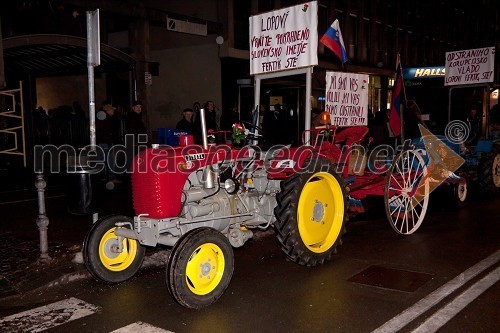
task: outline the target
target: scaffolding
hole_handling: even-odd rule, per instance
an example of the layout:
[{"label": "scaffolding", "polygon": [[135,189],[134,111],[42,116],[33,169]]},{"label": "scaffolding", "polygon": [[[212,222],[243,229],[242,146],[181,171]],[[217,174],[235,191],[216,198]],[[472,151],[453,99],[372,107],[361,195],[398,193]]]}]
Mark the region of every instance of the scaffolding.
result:
[{"label": "scaffolding", "polygon": [[22,156],[24,168],[26,165],[26,149],[24,113],[22,82],[19,82],[19,88],[17,89],[6,90],[0,91],[0,154]]}]

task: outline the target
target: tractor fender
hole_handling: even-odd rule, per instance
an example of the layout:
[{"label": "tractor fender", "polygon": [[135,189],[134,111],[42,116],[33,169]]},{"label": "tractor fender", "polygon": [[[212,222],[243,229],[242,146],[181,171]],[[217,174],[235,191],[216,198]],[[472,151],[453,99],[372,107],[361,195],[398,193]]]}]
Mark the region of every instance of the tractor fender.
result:
[{"label": "tractor fender", "polygon": [[306,161],[313,155],[315,150],[314,147],[308,146],[299,146],[301,147],[291,148],[285,147],[275,154],[275,155],[270,162],[269,167],[267,171],[269,179],[285,179],[301,171],[307,165]]}]

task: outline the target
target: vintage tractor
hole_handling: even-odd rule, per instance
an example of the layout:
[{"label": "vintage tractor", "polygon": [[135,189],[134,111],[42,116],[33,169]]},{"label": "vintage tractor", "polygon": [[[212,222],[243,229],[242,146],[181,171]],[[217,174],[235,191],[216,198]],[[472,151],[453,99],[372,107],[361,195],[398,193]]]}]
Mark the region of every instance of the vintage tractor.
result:
[{"label": "vintage tractor", "polygon": [[[224,145],[208,146],[204,120],[204,111],[201,110],[203,146],[189,144],[189,137],[183,138],[181,146],[175,147],[155,145],[135,156],[132,178],[135,217],[111,216],[102,218],[93,225],[84,242],[83,252],[86,266],[94,277],[109,283],[123,282],[133,276],[141,266],[145,253],[145,246],[165,245],[173,248],[168,258],[166,279],[169,292],[178,303],[189,308],[201,308],[209,305],[221,297],[231,280],[234,264],[232,247],[240,247],[253,236],[252,229],[266,229],[273,226],[281,249],[291,261],[306,266],[314,266],[330,260],[341,240],[348,217],[349,200],[359,200],[371,194],[385,196],[387,213],[392,227],[400,234],[410,234],[417,230],[425,216],[428,200],[428,186],[422,186],[426,169],[422,158],[414,151],[403,151],[379,174],[368,173],[351,176],[348,169],[351,150],[340,150],[341,145],[349,147],[361,141],[369,131],[363,126],[340,129],[329,126],[311,131],[311,141],[298,148],[277,147],[263,153],[256,145],[237,149]],[[415,200],[417,191],[425,200]]]},{"label": "vintage tractor", "polygon": [[[465,205],[469,192],[469,187],[477,187],[483,194],[492,195],[500,193],[500,140],[498,136],[500,127],[498,109],[498,105],[490,110],[485,103],[482,110],[479,124],[475,126],[469,117],[460,112],[463,108],[460,99],[453,99],[454,92],[459,92],[458,97],[463,96],[467,96],[471,94],[480,96],[482,101],[487,101],[493,91],[499,88],[498,84],[486,83],[472,85],[462,86],[454,86],[449,91],[448,120],[450,128],[449,134],[453,136],[452,129],[460,129],[459,134],[464,134],[460,145],[456,144],[452,144],[454,151],[464,159],[464,163],[456,173],[465,179],[465,185],[458,184],[454,187],[455,201],[458,206]],[[457,127],[457,122],[462,124]],[[476,130],[472,130],[477,126],[479,126]]]},{"label": "vintage tractor", "polygon": [[453,190],[456,205],[462,207],[466,205],[469,193],[469,185],[472,185],[480,190],[483,195],[494,195],[500,193],[500,143],[493,140],[478,140],[477,145],[463,147],[460,152],[461,156],[464,160],[464,164],[457,171],[458,175],[465,179],[464,185],[456,184]]}]

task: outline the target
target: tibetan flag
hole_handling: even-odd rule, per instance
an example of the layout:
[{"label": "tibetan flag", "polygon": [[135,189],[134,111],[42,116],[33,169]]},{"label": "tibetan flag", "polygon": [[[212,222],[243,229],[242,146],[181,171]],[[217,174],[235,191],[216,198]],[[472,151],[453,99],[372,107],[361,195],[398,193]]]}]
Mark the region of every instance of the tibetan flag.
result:
[{"label": "tibetan flag", "polygon": [[344,63],[348,61],[347,55],[342,35],[340,29],[338,20],[336,19],[321,38],[319,41],[331,50],[341,59],[342,63]]},{"label": "tibetan flag", "polygon": [[403,92],[403,80],[401,64],[399,60],[399,55],[398,57],[395,82],[393,87],[392,96],[391,109],[390,111],[389,122],[391,130],[395,136],[399,136],[401,133],[401,111],[400,107],[401,103],[401,96]]}]

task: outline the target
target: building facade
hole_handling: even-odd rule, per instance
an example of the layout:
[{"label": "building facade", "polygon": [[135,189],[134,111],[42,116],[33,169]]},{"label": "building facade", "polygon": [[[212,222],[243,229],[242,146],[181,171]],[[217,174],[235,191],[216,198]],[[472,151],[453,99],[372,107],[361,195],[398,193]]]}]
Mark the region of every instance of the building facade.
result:
[{"label": "building facade", "polygon": [[[17,36],[37,34],[55,34],[85,37],[85,11],[99,8],[101,15],[101,42],[130,56],[136,64],[129,69],[119,71],[107,70],[97,74],[99,90],[98,98],[111,100],[125,109],[133,98],[144,100],[147,125],[153,133],[159,128],[175,126],[185,108],[200,105],[209,100],[214,100],[220,114],[236,107],[243,116],[253,108],[253,82],[249,72],[249,16],[298,4],[305,1],[283,0],[162,0],[125,1],[121,0],[93,1],[70,0],[38,1],[25,0],[2,4],[2,27],[6,81],[11,84],[19,80],[30,80],[32,104],[48,109],[77,100],[87,106],[85,81],[86,69],[84,59],[80,70],[69,76],[54,69],[54,75],[40,74],[35,70],[23,74],[15,73],[10,65],[8,40]],[[403,67],[444,66],[445,52],[491,46],[499,47],[499,8],[497,0],[441,0],[437,1],[359,0],[318,0],[318,33],[320,37],[335,19],[339,20],[349,59],[344,67],[331,51],[318,44],[319,65],[314,68],[313,89],[314,101],[312,105],[321,109],[325,86],[325,74],[327,70],[356,72],[370,75],[370,108],[373,112],[385,110],[390,99],[390,91],[397,55],[400,54]],[[265,83],[260,104],[269,109],[276,100],[295,110],[304,108],[304,79],[299,76]],[[429,113],[441,112],[446,106],[446,89],[437,89],[431,84],[427,93],[422,91],[413,94]],[[51,92],[50,99],[45,98],[49,91],[58,91],[60,86],[74,86],[80,93],[60,95]],[[500,63],[498,53],[495,60],[495,83],[499,79]]]}]

